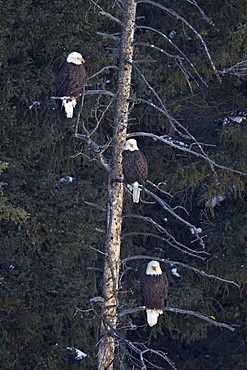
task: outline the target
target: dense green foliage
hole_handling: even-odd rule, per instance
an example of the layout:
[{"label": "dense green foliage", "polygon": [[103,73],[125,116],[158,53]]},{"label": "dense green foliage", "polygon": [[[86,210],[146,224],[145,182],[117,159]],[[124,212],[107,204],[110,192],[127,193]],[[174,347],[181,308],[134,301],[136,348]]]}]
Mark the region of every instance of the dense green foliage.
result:
[{"label": "dense green foliage", "polygon": [[[80,51],[86,59],[86,68],[89,76],[108,65],[118,65],[118,41],[97,37],[96,32],[119,33],[121,28],[108,18],[99,15],[99,7],[89,1],[64,1],[9,0],[1,3],[1,134],[0,190],[1,248],[0,270],[1,282],[1,332],[0,365],[1,369],[93,369],[97,360],[98,323],[91,311],[82,314],[77,309],[88,310],[90,298],[101,295],[101,270],[103,262],[104,234],[95,230],[105,228],[105,213],[85,202],[91,202],[105,208],[107,199],[107,174],[97,162],[91,160],[86,144],[73,137],[76,118],[69,120],[57,110],[53,99],[55,74],[60,64],[70,51]],[[241,288],[200,276],[189,270],[178,269],[181,278],[171,274],[171,265],[162,265],[170,281],[168,306],[198,311],[214,316],[218,321],[236,325],[235,332],[220,329],[193,317],[166,313],[160,318],[159,325],[151,330],[145,326],[144,312],[133,315],[130,319],[139,328],[126,332],[120,328],[121,334],[130,340],[147,342],[153,348],[163,350],[175,362],[178,369],[232,369],[245,370],[247,361],[246,348],[247,215],[246,198],[246,176],[216,168],[219,184],[217,184],[209,164],[204,160],[145,137],[136,138],[149,163],[149,180],[156,184],[164,182],[162,190],[170,193],[172,197],[157,191],[172,207],[177,207],[179,215],[203,230],[207,259],[203,261],[176,250],[163,241],[150,235],[123,235],[122,257],[144,254],[177,260],[226,279],[237,281]],[[136,60],[152,59],[157,61],[135,63],[165,103],[170,114],[177,118],[200,143],[211,144],[203,147],[211,159],[218,163],[247,173],[247,134],[246,121],[223,124],[223,119],[235,111],[246,113],[247,92],[245,79],[227,74],[223,75],[221,84],[213,72],[197,36],[163,11],[148,4],[139,4],[137,24],[152,27],[167,35],[175,31],[172,40],[192,62],[207,84],[202,83],[187,62],[183,60],[193,92],[189,86],[177,58],[168,58],[165,54],[142,45],[136,45],[134,56]],[[244,59],[246,54],[247,36],[246,32],[247,2],[235,0],[201,2],[201,7],[214,23],[215,27],[206,22],[195,7],[183,0],[171,2],[159,1],[165,6],[169,6],[187,19],[204,38],[218,70],[226,69]],[[124,200],[124,213],[132,212],[151,217],[182,243],[193,249],[200,249],[187,227],[173,218],[156,203],[133,205],[127,194]],[[145,131],[181,139],[164,116],[147,104],[139,103],[131,111],[129,132]],[[120,295],[120,309],[138,306],[139,276],[145,269],[146,260],[133,260],[123,268],[122,285]],[[89,96],[85,98],[82,116],[86,127],[92,128],[110,100],[106,97]],[[136,31],[136,41],[153,44],[172,54],[177,53],[174,47],[157,33],[142,29]],[[104,88],[115,93],[117,74],[113,68],[89,80],[89,89]],[[112,134],[113,107],[109,108],[92,139],[103,146]],[[157,234],[154,226],[126,216],[123,221],[123,234],[134,232]],[[138,73],[133,70],[132,96],[158,103]],[[101,0],[99,6],[121,19],[121,12],[116,2]],[[78,361],[68,347],[77,347],[89,355]],[[224,194],[224,200],[215,207],[207,203],[211,198]],[[125,369],[133,369],[131,363],[126,357]],[[73,176],[74,182],[59,181]],[[110,149],[105,151],[106,158],[110,159]],[[79,151],[84,154],[73,158]],[[80,124],[79,131],[84,133]]]}]

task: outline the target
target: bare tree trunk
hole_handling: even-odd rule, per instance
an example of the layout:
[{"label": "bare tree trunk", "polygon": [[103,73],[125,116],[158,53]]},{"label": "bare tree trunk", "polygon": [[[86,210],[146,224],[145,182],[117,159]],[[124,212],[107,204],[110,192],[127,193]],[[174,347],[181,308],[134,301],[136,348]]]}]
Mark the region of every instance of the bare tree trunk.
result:
[{"label": "bare tree trunk", "polygon": [[122,221],[123,187],[123,183],[114,181],[117,178],[123,178],[122,171],[122,153],[126,139],[126,135],[128,120],[128,115],[131,78],[132,66],[128,62],[132,62],[134,30],[136,9],[136,5],[134,0],[122,0],[123,10],[123,19],[119,67],[118,90],[115,107],[114,126],[113,154],[112,171],[109,176],[108,193],[107,232],[105,244],[105,254],[106,252],[103,281],[103,293],[105,301],[102,309],[101,324],[101,338],[99,343],[98,364],[98,370],[113,369],[114,354],[115,348],[115,339],[108,333],[114,331],[117,323],[116,314],[118,303],[119,260],[120,254],[120,240]]}]

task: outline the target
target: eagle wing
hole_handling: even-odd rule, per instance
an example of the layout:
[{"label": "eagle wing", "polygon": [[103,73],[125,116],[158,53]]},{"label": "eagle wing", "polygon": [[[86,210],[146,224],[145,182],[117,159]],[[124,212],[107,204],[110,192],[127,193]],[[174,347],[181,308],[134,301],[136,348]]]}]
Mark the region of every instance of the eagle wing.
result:
[{"label": "eagle wing", "polygon": [[163,271],[162,275],[148,275],[145,273],[142,274],[140,278],[140,291],[142,303],[146,308],[151,309],[162,309],[166,305],[166,301],[168,294],[168,280],[166,275]]},{"label": "eagle wing", "polygon": [[147,298],[149,290],[149,284],[147,284],[146,276],[148,276],[144,273],[142,273],[140,277],[140,293],[141,297],[142,305],[146,306],[147,302]]},{"label": "eagle wing", "polygon": [[64,62],[60,68],[57,74],[56,79],[56,92],[57,96],[69,96],[69,91],[70,93],[69,86],[69,64],[68,62]]},{"label": "eagle wing", "polygon": [[[57,74],[56,81],[56,90],[57,96],[65,96],[78,97],[84,85],[86,84],[87,76],[85,68],[83,64],[77,65],[76,65],[72,63],[68,63],[67,61],[62,64],[62,65]],[[74,92],[72,91],[80,87],[81,87],[81,89]]]},{"label": "eagle wing", "polygon": [[160,288],[161,286],[160,291],[160,297],[165,303],[166,305],[166,301],[168,294],[168,287],[169,285],[167,275],[163,272],[161,276],[162,285],[161,283]]},{"label": "eagle wing", "polygon": [[123,171],[124,177],[127,183],[128,184],[132,184],[136,181],[135,178],[135,159],[133,154],[134,153],[128,150],[124,150],[122,154],[123,156],[122,167],[123,165]]},{"label": "eagle wing", "polygon": [[146,158],[144,154],[139,150],[138,150],[136,151],[135,152],[135,165],[137,176],[139,177],[135,180],[142,185],[145,185],[148,175],[148,166]]},{"label": "eagle wing", "polygon": [[132,151],[126,150],[124,151],[123,152],[123,163],[122,161],[124,177],[128,185],[129,184],[133,184],[136,180],[140,185],[145,185],[147,179],[148,173],[148,167],[146,158],[144,154],[139,150]]}]

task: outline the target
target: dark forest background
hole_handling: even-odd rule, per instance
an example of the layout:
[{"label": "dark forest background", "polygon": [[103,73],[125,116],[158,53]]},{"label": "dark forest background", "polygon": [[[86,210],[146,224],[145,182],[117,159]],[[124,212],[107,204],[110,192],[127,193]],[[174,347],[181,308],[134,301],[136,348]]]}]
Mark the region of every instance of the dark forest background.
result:
[{"label": "dark forest background", "polygon": [[[96,32],[119,33],[121,28],[108,18],[98,15],[100,8],[89,1],[58,0],[54,1],[10,0],[1,4],[1,92],[1,199],[1,257],[0,261],[1,325],[0,368],[8,369],[93,369],[96,363],[98,332],[98,323],[91,311],[82,313],[76,309],[87,310],[92,297],[101,295],[101,283],[103,260],[104,240],[104,234],[96,231],[105,227],[105,213],[85,202],[92,202],[106,209],[107,191],[107,174],[96,161],[89,160],[90,154],[85,143],[73,137],[76,117],[71,120],[57,110],[54,100],[54,82],[57,70],[70,51],[81,52],[86,61],[85,65],[89,77],[105,66],[118,64],[118,41],[101,38]],[[247,238],[246,177],[228,171],[216,169],[221,184],[217,185],[208,163],[204,160],[146,137],[139,137],[137,142],[149,161],[149,180],[156,184],[163,182],[162,190],[170,193],[166,200],[172,207],[180,206],[179,214],[201,230],[208,254],[204,261],[180,252],[161,240],[147,235],[130,235],[123,238],[121,258],[144,254],[179,261],[223,278],[236,281],[241,287],[200,276],[189,270],[178,268],[179,277],[172,274],[172,266],[161,264],[170,282],[168,306],[202,312],[213,317],[218,321],[236,325],[235,331],[223,330],[191,316],[165,313],[153,329],[146,326],[145,312],[140,312],[130,318],[138,329],[121,333],[130,340],[147,342],[152,348],[164,350],[180,370],[223,369],[246,370],[247,356],[246,322]],[[151,59],[157,62],[141,63],[137,66],[165,103],[170,114],[180,121],[200,143],[211,144],[203,148],[212,160],[220,164],[247,173],[247,130],[246,125],[247,89],[244,70],[241,77],[227,73],[222,76],[221,84],[213,72],[198,38],[176,20],[157,8],[142,3],[138,8],[138,24],[153,27],[171,37],[195,65],[208,86],[192,81],[193,94],[177,62],[156,50],[139,45],[135,47],[134,59]],[[215,25],[209,24],[191,4],[184,0],[159,2],[164,5],[171,7],[190,22],[204,38],[218,70],[222,70],[246,59],[247,37],[247,1],[229,0],[200,1],[200,6]],[[167,119],[149,105],[137,103],[132,110],[128,132],[144,131],[177,139]],[[150,216],[159,222],[182,243],[196,249],[197,245],[191,244],[191,232],[156,204],[134,204],[126,193],[124,200],[124,210]],[[123,270],[120,310],[139,306],[139,276],[145,269],[147,260],[133,260]],[[95,124],[95,109],[102,110],[109,102],[109,97],[86,96],[82,115],[86,127],[93,128]],[[106,89],[116,93],[117,73],[112,68],[88,81],[88,89]],[[104,145],[112,133],[113,109],[109,109],[93,138],[100,145]],[[136,40],[156,45],[174,54],[174,48],[156,33],[136,30]],[[125,218],[123,222],[123,234],[133,231],[152,234],[156,229],[133,218]],[[148,100],[152,98],[142,79],[133,71],[132,89],[134,95]],[[101,0],[97,5],[117,17],[122,17],[117,3]],[[88,356],[78,361],[68,347],[75,347],[85,352]],[[210,198],[223,196],[214,208]],[[74,177],[72,182],[61,182],[68,176]],[[126,357],[126,370],[133,367]],[[72,157],[81,150],[85,155]],[[236,116],[244,119],[232,120]]]}]

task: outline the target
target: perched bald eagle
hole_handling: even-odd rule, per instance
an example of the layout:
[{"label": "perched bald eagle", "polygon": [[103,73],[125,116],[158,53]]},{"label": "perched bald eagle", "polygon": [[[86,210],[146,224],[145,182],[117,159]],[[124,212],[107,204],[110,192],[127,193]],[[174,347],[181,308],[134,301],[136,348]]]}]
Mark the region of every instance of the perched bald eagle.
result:
[{"label": "perched bald eagle", "polygon": [[158,261],[150,261],[147,266],[146,273],[141,274],[140,283],[140,288],[142,303],[146,308],[147,320],[149,326],[153,326],[157,324],[158,319],[159,315],[163,313],[162,308],[166,307],[165,306],[168,293],[168,280],[166,274],[161,270],[160,265]]},{"label": "perched bald eagle", "polygon": [[[62,65],[59,70],[57,74],[56,81],[56,94],[60,97],[64,97],[63,99],[59,100],[59,104],[65,108],[65,111],[68,118],[73,118],[73,109],[76,104],[76,99],[79,95],[86,83],[87,75],[83,63],[85,62],[81,54],[77,52],[73,52],[68,55],[66,61]],[[77,90],[80,86],[80,89],[76,91],[73,90]]]},{"label": "perched bald eagle", "polygon": [[147,161],[145,156],[139,149],[137,145],[137,141],[134,139],[130,139],[126,141],[125,147],[123,153],[123,159],[122,164],[124,177],[128,187],[133,193],[133,202],[138,204],[140,197],[140,193],[141,189],[139,188],[139,184],[145,186],[148,174],[148,168]]}]

